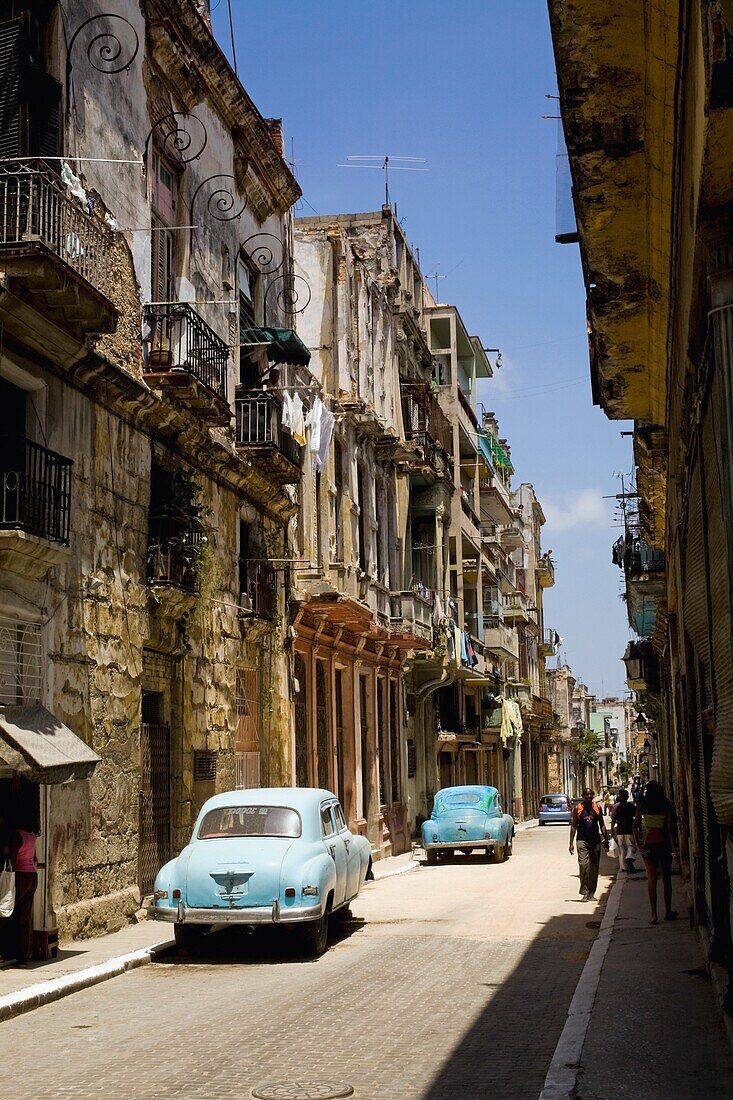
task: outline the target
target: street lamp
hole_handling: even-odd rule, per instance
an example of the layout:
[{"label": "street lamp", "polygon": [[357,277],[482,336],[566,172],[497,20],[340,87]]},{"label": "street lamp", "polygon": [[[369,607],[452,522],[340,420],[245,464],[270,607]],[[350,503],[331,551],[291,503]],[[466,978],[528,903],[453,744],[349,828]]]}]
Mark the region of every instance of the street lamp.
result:
[{"label": "street lamp", "polygon": [[626,650],[622,659],[625,665],[627,674],[627,679],[629,682],[643,679],[643,669],[644,661],[638,644],[634,641],[630,641],[627,646]]}]

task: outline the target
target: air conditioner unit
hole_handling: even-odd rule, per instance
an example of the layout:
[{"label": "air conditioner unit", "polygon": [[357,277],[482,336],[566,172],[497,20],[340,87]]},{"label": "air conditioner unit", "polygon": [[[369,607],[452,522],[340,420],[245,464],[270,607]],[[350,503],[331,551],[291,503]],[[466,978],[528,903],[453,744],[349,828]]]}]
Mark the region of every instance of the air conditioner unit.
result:
[{"label": "air conditioner unit", "polygon": [[241,592],[239,599],[239,604],[241,611],[248,613],[252,613],[253,608],[251,596],[246,592]]}]

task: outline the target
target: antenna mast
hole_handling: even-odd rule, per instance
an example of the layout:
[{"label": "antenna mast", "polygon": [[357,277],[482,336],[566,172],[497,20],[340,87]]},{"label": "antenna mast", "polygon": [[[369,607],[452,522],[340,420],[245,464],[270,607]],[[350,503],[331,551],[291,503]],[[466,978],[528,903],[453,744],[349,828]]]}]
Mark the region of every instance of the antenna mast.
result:
[{"label": "antenna mast", "polygon": [[377,163],[339,163],[337,167],[348,168],[366,168],[382,170],[385,175],[385,205],[390,207],[389,178],[389,170],[426,172],[430,169],[411,166],[413,164],[390,164],[391,161],[400,161],[426,164],[426,158],[418,157],[408,157],[389,155],[369,156],[355,155],[347,157],[347,162],[364,161]]}]

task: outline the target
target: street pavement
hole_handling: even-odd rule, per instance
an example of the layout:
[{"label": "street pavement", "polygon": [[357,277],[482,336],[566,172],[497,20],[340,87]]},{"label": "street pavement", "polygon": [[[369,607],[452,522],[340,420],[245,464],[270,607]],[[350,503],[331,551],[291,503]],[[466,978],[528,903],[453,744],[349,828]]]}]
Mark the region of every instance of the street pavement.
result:
[{"label": "street pavement", "polygon": [[[336,926],[332,947],[320,960],[300,960],[293,936],[257,933],[250,938],[230,930],[212,937],[206,956],[195,959],[174,955],[8,1021],[1,1028],[5,1057],[0,1063],[0,1096],[23,1100],[107,1097],[111,1094],[145,1097],[244,1098],[278,1083],[300,1082],[303,1096],[327,1096],[329,1084],[351,1086],[356,1097],[378,1100],[492,1097],[537,1100],[574,991],[600,922],[600,907],[579,902],[576,864],[567,851],[568,829],[561,826],[518,833],[513,857],[501,866],[470,856],[369,884],[352,906],[353,919]],[[599,896],[611,883],[602,877]]]}]

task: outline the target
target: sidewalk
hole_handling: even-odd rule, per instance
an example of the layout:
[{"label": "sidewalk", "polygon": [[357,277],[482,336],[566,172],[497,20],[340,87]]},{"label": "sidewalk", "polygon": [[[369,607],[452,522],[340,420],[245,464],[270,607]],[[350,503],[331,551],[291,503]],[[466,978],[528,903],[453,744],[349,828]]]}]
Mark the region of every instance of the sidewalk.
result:
[{"label": "sidewalk", "polygon": [[150,961],[151,956],[173,947],[172,928],[155,922],[143,921],[102,937],[65,943],[60,946],[57,959],[31,962],[27,969],[16,968],[12,963],[0,964],[0,1022],[4,1019],[112,977]]},{"label": "sidewalk", "polygon": [[[681,876],[673,875],[673,903],[680,913],[677,921],[650,927],[645,875],[619,876],[609,894],[602,926],[580,980],[540,1100],[640,1100],[691,1100],[698,1097],[733,1096],[733,1054],[704,962],[699,942],[687,919],[687,900]],[[664,912],[659,884],[660,916]]]}]

